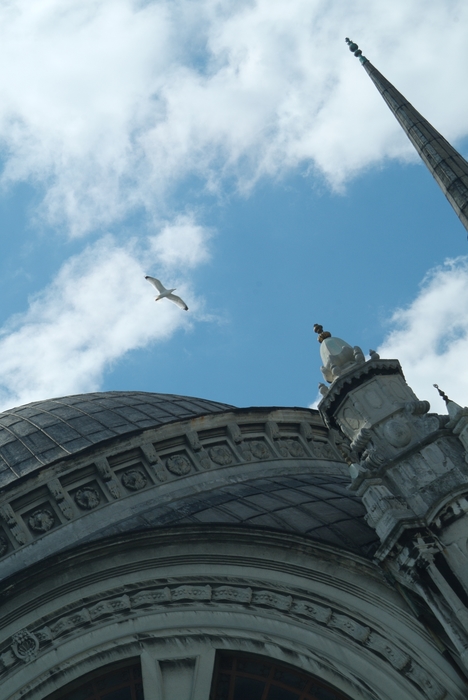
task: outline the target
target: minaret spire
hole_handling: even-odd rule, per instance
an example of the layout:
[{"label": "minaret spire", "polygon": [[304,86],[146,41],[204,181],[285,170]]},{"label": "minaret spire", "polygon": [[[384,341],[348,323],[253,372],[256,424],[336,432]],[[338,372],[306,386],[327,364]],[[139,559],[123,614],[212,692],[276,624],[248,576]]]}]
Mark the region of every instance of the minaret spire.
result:
[{"label": "minaret spire", "polygon": [[371,63],[362,53],[357,44],[346,38],[349,48],[360,61],[415,148],[444,193],[466,230],[468,231],[468,163],[451,145],[393,86]]}]

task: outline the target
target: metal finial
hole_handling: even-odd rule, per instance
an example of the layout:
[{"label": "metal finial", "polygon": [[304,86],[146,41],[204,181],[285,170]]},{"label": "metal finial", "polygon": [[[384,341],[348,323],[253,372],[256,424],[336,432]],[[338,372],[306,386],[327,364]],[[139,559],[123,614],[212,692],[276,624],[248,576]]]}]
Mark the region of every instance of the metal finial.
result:
[{"label": "metal finial", "polygon": [[314,330],[318,335],[318,342],[320,343],[327,338],[331,337],[331,333],[323,330],[323,326],[319,324],[314,324]]},{"label": "metal finial", "polygon": [[437,384],[433,384],[433,385],[437,390],[440,396],[441,396],[447,405],[450,400],[449,397],[441,390]]},{"label": "metal finial", "polygon": [[349,47],[349,50],[354,53],[355,56],[358,57],[361,62],[364,63],[367,61],[366,57],[362,55],[362,52],[357,44],[348,38],[345,39],[345,40]]}]

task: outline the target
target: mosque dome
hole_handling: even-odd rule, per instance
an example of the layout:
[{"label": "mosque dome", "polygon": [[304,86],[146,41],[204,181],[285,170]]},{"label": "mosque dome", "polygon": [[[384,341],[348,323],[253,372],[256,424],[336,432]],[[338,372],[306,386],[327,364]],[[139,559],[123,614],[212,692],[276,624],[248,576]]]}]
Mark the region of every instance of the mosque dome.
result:
[{"label": "mosque dome", "polygon": [[364,521],[365,510],[359,498],[348,491],[349,474],[316,411],[308,409],[282,408],[242,408],[192,397],[140,392],[106,392],[55,398],[14,408],[0,414],[0,456],[3,499],[27,500],[27,506],[18,510],[20,541],[7,531],[1,534],[5,558],[18,549],[16,560],[32,561],[51,551],[50,537],[57,552],[70,546],[69,530],[80,520],[80,536],[73,535],[72,545],[120,533],[172,526],[233,525],[291,532],[370,558],[378,542],[374,532]]},{"label": "mosque dome", "polygon": [[191,397],[131,391],[111,391],[68,396],[36,402],[10,409],[0,414],[0,488],[15,480],[56,461],[66,459],[103,442],[179,420],[188,419],[198,415],[214,413],[229,409],[229,405]]},{"label": "mosque dome", "polygon": [[[343,462],[338,433],[326,426],[317,410],[297,407],[237,407],[200,398],[140,392],[105,392],[50,399],[15,408],[0,414],[0,682],[7,700],[98,700],[209,697],[224,700],[226,683],[236,697],[250,697],[261,686],[269,699],[295,698],[297,683],[304,689],[303,700],[326,697],[330,700],[364,700],[378,670],[387,685],[382,698],[424,699],[426,695],[408,693],[408,675],[415,667],[418,683],[431,683],[431,643],[409,615],[405,603],[392,589],[373,560],[379,541],[374,529],[368,525],[362,500],[349,489],[349,466]],[[424,663],[408,655],[408,640],[416,639],[423,652]],[[456,687],[445,666],[437,675]]]}]

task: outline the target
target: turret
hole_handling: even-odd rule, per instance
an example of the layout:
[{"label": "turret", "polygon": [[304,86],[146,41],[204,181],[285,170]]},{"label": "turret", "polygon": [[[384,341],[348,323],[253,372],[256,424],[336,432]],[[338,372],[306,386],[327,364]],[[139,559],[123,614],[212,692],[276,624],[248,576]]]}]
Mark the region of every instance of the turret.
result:
[{"label": "turret", "polygon": [[361,497],[367,511],[367,521],[376,531],[381,543],[375,557],[386,573],[406,589],[421,599],[444,629],[460,661],[468,667],[468,411],[445,397],[449,415],[430,414],[430,402],[418,398],[406,382],[400,363],[395,359],[382,359],[373,350],[367,361],[359,347],[353,347],[315,324],[321,346],[322,373],[329,386],[320,384],[322,399],[318,407],[325,424],[339,431],[341,449],[350,469],[350,488]]}]

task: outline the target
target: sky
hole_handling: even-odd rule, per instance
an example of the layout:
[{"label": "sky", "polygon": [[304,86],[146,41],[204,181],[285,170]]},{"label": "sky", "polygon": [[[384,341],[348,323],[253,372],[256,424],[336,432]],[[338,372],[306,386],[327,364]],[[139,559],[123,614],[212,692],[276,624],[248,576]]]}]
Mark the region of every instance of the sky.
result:
[{"label": "sky", "polygon": [[[364,54],[464,156],[468,156],[468,87],[466,82],[468,5],[464,0],[392,0],[391,4],[356,0],[72,0],[4,0],[0,10],[0,410],[42,399],[93,391],[135,390],[196,396],[239,406],[308,406],[316,403],[321,362],[313,326],[316,322],[351,344],[400,360],[408,383],[437,411],[446,411],[432,385],[437,382],[458,404],[468,403],[468,245],[466,232],[366,74],[343,40],[348,36],[358,42]],[[186,313],[166,300],[154,303],[154,292],[144,275],[153,275],[181,295],[190,308]]]}]

